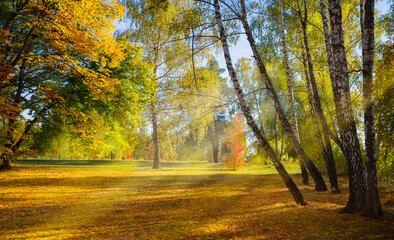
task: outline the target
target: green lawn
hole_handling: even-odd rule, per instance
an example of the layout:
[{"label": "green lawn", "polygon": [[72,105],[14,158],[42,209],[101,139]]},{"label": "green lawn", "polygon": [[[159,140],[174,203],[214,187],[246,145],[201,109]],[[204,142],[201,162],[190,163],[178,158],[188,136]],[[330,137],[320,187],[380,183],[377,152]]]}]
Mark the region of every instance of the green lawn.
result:
[{"label": "green lawn", "polygon": [[[237,171],[226,170],[219,164],[195,162],[164,162],[161,170],[151,170],[151,162],[145,161],[21,161],[12,171],[0,173],[0,239],[289,239],[394,239],[394,206],[389,193],[382,193],[382,200],[386,213],[383,220],[373,220],[358,216],[336,213],[347,203],[346,184],[345,178],[340,178],[341,189],[344,193],[339,195],[315,192],[312,187],[299,186],[308,204],[306,208],[296,205],[273,167],[269,166],[248,166]],[[288,168],[297,183],[301,183],[297,165],[289,165]]]}]

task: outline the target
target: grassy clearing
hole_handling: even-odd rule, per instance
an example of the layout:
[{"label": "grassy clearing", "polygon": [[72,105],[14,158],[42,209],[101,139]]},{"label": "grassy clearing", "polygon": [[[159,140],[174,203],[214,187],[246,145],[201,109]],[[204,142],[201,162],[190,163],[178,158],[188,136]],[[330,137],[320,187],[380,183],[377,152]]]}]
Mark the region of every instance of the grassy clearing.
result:
[{"label": "grassy clearing", "polygon": [[[346,214],[341,215],[337,214],[338,209],[346,204],[347,199],[345,178],[340,179],[341,188],[345,193],[340,195],[313,192],[313,187],[300,187],[308,204],[305,208],[296,205],[273,167],[267,166],[249,166],[234,172],[211,163],[181,162],[163,163],[163,170],[151,170],[151,162],[140,161],[128,162],[88,161],[79,165],[69,161],[55,162],[56,166],[44,165],[52,162],[21,162],[13,171],[0,174],[0,239],[267,239],[394,239],[393,213],[394,208],[390,193],[381,194],[386,214],[384,220],[374,220]],[[286,166],[294,174],[299,170],[296,165]],[[294,175],[296,183],[301,183],[300,175]]]}]

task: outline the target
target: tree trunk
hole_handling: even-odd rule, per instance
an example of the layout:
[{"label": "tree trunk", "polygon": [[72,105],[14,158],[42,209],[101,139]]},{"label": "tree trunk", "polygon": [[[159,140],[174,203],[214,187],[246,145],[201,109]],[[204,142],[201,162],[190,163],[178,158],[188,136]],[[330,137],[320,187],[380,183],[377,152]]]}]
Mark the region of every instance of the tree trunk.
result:
[{"label": "tree trunk", "polygon": [[14,143],[14,132],[16,128],[16,126],[15,119],[9,119],[8,122],[8,128],[6,131],[6,135],[5,139],[4,150],[1,155],[0,158],[0,169],[1,171],[6,170],[11,170],[11,161],[15,152],[11,149]]},{"label": "tree trunk", "polygon": [[276,155],[279,155],[278,138],[277,137],[277,126],[276,117],[277,119],[275,112],[274,114],[273,122],[274,126],[274,135],[275,145],[275,149]]},{"label": "tree trunk", "polygon": [[219,136],[217,128],[218,128],[217,120],[215,118],[214,120],[213,127],[211,126],[208,127],[208,138],[211,144],[212,148],[213,158],[213,162],[215,163],[219,163],[218,157],[219,149]]},{"label": "tree trunk", "polygon": [[0,159],[0,171],[12,170],[11,169],[11,162],[13,155],[13,153],[11,149],[11,145],[7,144],[5,144],[4,148],[5,148],[4,152],[1,154]]},{"label": "tree trunk", "polygon": [[245,101],[244,96],[236,75],[232,62],[227,41],[224,29],[218,0],[214,0],[215,14],[217,24],[219,29],[220,37],[228,71],[230,76],[239,101],[241,107],[248,124],[257,139],[264,149],[277,170],[290,192],[293,196],[296,203],[302,205],[306,205],[302,195],[298,188],[276,155],[275,152],[261,133],[256,123],[253,118],[247,105]]},{"label": "tree trunk", "polygon": [[[323,157],[325,161],[328,174],[330,182],[332,192],[336,193],[340,193],[338,185],[336,168],[335,163],[334,157],[330,140],[330,131],[321,105],[320,98],[315,78],[313,67],[312,59],[310,50],[309,45],[307,33],[307,22],[306,24],[308,14],[306,1],[304,0],[304,17],[302,19],[300,6],[298,13],[302,28],[302,33],[308,66],[310,84],[309,85],[311,97],[312,102],[311,102],[319,118],[323,131],[322,135],[324,139],[323,146]],[[320,129],[318,121],[317,124],[317,128]]]},{"label": "tree trunk", "polygon": [[[339,140],[337,128],[335,124],[336,122],[334,116],[334,115],[330,109],[330,107],[328,103],[328,99],[325,88],[324,84],[321,84],[321,88],[323,93],[325,105],[326,105],[327,111],[330,118],[333,131],[331,131],[330,135],[332,139],[336,144],[338,139]],[[342,145],[342,143],[338,144],[338,145]],[[338,146],[340,147],[342,146]]]},{"label": "tree trunk", "polygon": [[[332,50],[331,39],[329,27],[329,21],[328,21],[326,5],[324,0],[320,0],[321,13],[322,19],[323,27],[325,42],[327,57],[327,61],[329,68],[329,73],[333,88],[336,86],[335,77],[335,69],[334,58]],[[334,132],[334,133],[331,134],[331,137],[334,141],[341,149],[342,153],[344,153],[344,149],[341,141],[338,136],[338,132],[336,131],[337,127],[336,129],[334,118],[331,113],[328,107],[329,106],[327,106],[331,119]],[[324,87],[323,89],[323,94],[324,92]],[[328,98],[325,95],[326,99]]]},{"label": "tree trunk", "polygon": [[365,141],[366,163],[365,169],[366,179],[366,206],[364,212],[365,215],[372,218],[381,218],[383,214],[378,190],[376,164],[377,159],[376,154],[375,126],[374,123],[374,107],[373,84],[374,45],[374,0],[366,0],[364,5],[362,0],[360,2],[360,16],[362,31],[362,45],[363,67],[363,84],[364,106],[364,121]]},{"label": "tree trunk", "polygon": [[311,160],[304,151],[301,146],[294,133],[290,124],[287,119],[285,114],[281,106],[279,99],[266,70],[260,54],[256,45],[253,37],[252,32],[247,21],[245,4],[244,0],[241,0],[242,15],[241,20],[249,42],[251,47],[259,69],[260,73],[264,79],[265,84],[270,93],[271,98],[273,99],[275,108],[279,118],[282,124],[282,126],[288,137],[290,142],[300,158],[300,159],[305,165],[314,180],[315,184],[315,189],[318,191],[327,191],[327,187],[320,173],[317,168]]},{"label": "tree trunk", "polygon": [[[2,162],[0,166],[0,170],[11,170],[11,161],[13,157],[15,151],[14,150],[15,141],[14,137],[15,131],[17,127],[17,118],[21,115],[19,110],[12,113],[12,115],[8,118],[8,122],[6,125],[6,136],[4,146],[5,150],[2,154]],[[18,83],[13,100],[13,106],[17,106],[21,104],[22,98],[22,94],[24,86],[25,70],[27,60],[23,60],[20,69],[18,79]],[[23,139],[23,136],[20,137]]]},{"label": "tree trunk", "polygon": [[154,153],[153,168],[154,169],[159,169],[161,168],[160,163],[160,147],[158,133],[158,127],[156,111],[154,104],[152,102],[151,107],[151,117],[153,132],[152,137]]},{"label": "tree trunk", "polygon": [[[298,125],[296,113],[295,108],[294,92],[293,87],[293,81],[291,73],[289,60],[288,57],[287,46],[285,36],[283,19],[282,6],[282,0],[279,1],[280,25],[281,29],[282,47],[286,68],[287,83],[288,87],[289,95],[289,100],[291,109],[293,128],[294,133],[298,141],[300,142]],[[303,185],[309,185],[308,173],[306,168],[302,161],[301,161],[299,155],[298,157],[302,175],[302,181]]]},{"label": "tree trunk", "polygon": [[[156,95],[152,94],[153,101],[150,105],[150,109],[152,125],[152,136],[153,146],[154,152],[153,169],[159,169],[161,168],[160,159],[160,146],[158,132],[157,110],[155,101]],[[157,32],[158,36],[156,46],[153,47],[153,57],[155,66],[153,70],[154,75],[156,76],[158,69],[159,54],[160,48],[160,31]],[[158,81],[156,77],[155,82]]]},{"label": "tree trunk", "polygon": [[215,163],[219,163],[218,157],[219,149],[219,143],[217,137],[215,137],[215,138],[211,140],[212,149],[213,153],[213,162]]},{"label": "tree trunk", "polygon": [[302,50],[302,64],[303,64],[307,90],[308,98],[310,106],[310,111],[312,119],[316,128],[316,138],[319,144],[323,158],[324,159],[326,164],[327,164],[327,160],[326,162],[327,156],[326,151],[323,140],[319,124],[316,113],[316,108],[314,104],[313,92],[310,79],[310,76],[308,72],[306,56],[305,51],[305,45],[304,45],[301,40]]},{"label": "tree trunk", "polygon": [[357,131],[351,104],[350,88],[346,55],[344,44],[342,24],[342,19],[341,0],[329,0],[329,9],[331,29],[332,51],[335,69],[335,75],[333,80],[331,78],[333,90],[338,124],[345,157],[347,161],[349,181],[349,200],[346,207],[340,211],[343,213],[351,213],[362,212],[365,207],[365,182],[362,161],[360,146],[358,138]]},{"label": "tree trunk", "polygon": [[282,134],[281,139],[281,148],[279,158],[282,159],[284,151],[284,137],[282,132],[281,136]]}]

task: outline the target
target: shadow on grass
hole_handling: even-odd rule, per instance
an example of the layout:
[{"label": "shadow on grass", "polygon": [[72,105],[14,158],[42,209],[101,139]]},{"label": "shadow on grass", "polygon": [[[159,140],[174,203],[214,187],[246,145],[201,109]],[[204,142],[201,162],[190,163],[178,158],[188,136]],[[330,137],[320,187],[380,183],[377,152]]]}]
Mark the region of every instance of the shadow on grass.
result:
[{"label": "shadow on grass", "polygon": [[32,165],[36,166],[39,165],[60,166],[106,166],[123,165],[127,165],[134,166],[135,164],[134,162],[128,161],[122,161],[100,160],[48,160],[31,159],[27,160],[17,160],[16,163],[22,165]]},{"label": "shadow on grass", "polygon": [[[23,195],[19,198],[0,195],[1,203],[9,203],[26,202],[21,206],[17,207],[9,206],[0,210],[0,227],[5,230],[0,236],[9,239],[16,233],[21,234],[37,231],[37,229],[46,230],[59,228],[65,224],[65,228],[72,232],[75,229],[83,232],[87,229],[99,227],[98,235],[90,236],[94,238],[101,238],[103,233],[109,236],[105,226],[108,221],[112,222],[109,231],[114,231],[114,225],[116,232],[125,232],[128,237],[131,232],[130,225],[137,228],[136,235],[143,234],[144,229],[162,218],[162,224],[185,224],[190,217],[196,217],[202,221],[209,220],[208,216],[219,217],[226,207],[234,202],[234,198],[241,198],[245,196],[244,191],[251,191],[257,187],[255,181],[250,181],[254,184],[244,184],[257,176],[245,175],[240,183],[239,176],[221,174],[197,177],[186,175],[176,175],[152,177],[137,176],[133,177],[105,177],[101,176],[72,178],[68,177],[60,177],[55,179],[41,178],[30,178],[1,181],[1,186],[11,186],[16,189],[20,187],[36,190],[36,195],[44,189],[39,187],[45,187],[45,196],[52,196],[57,193],[56,201],[46,201],[42,205],[33,204],[23,207],[25,203],[33,200]],[[92,191],[80,192],[57,191],[64,186],[96,189]],[[242,193],[231,196],[220,196],[228,194],[229,184]],[[166,222],[171,219],[176,221]],[[117,239],[115,234],[112,238]],[[19,238],[24,238],[22,234]]]},{"label": "shadow on grass", "polygon": [[[0,239],[27,239],[31,238],[68,239],[239,239],[344,239],[374,238],[391,239],[394,231],[391,220],[375,221],[351,215],[337,215],[337,207],[346,203],[347,196],[313,192],[313,187],[300,187],[309,205],[305,207],[296,206],[279,176],[271,174],[260,175],[244,173],[197,174],[192,172],[172,174],[169,169],[162,174],[158,171],[143,171],[153,175],[134,175],[132,171],[123,176],[104,176],[105,170],[84,168],[78,169],[70,167],[58,168],[40,167],[42,172],[26,167],[22,170],[30,171],[28,177],[12,179],[0,178],[0,208]],[[206,171],[210,168],[209,164],[195,170]],[[295,181],[300,182],[300,175],[294,175]],[[145,168],[146,161],[137,166]],[[189,168],[190,164],[180,165]],[[78,172],[78,178],[73,172]]]},{"label": "shadow on grass", "polygon": [[[78,166],[88,166],[86,167],[95,166],[106,166],[110,167],[117,166],[128,166],[132,167],[141,168],[151,169],[153,165],[153,161],[147,160],[52,160],[30,159],[24,160],[16,160],[16,164],[24,166]],[[194,162],[188,161],[161,161],[161,169],[155,169],[161,171],[171,171],[175,169],[185,169],[199,171],[223,171],[234,172],[234,170],[230,168],[225,168],[223,163],[211,163],[198,161]],[[251,170],[258,171],[264,169],[268,169],[276,172],[275,168],[270,165],[253,165],[247,170]],[[238,169],[242,171],[244,169]]]}]

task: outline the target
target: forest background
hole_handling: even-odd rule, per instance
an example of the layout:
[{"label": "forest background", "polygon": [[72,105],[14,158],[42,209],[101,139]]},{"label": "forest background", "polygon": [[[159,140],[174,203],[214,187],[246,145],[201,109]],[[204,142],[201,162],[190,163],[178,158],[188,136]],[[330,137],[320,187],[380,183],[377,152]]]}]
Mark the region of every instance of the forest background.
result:
[{"label": "forest background", "polygon": [[[231,122],[239,112],[243,112],[250,127],[244,129],[241,145],[247,146],[243,158],[244,162],[259,164],[272,164],[280,169],[278,161],[300,162],[302,172],[310,171],[318,189],[324,189],[317,170],[329,174],[332,191],[338,190],[335,183],[336,174],[352,174],[346,148],[342,125],[327,55],[321,7],[322,2],[294,1],[247,1],[247,15],[240,10],[245,2],[221,1],[225,35],[221,33],[219,11],[212,2],[195,1],[191,4],[187,1],[109,1],[91,0],[82,2],[74,1],[4,1],[1,5],[1,112],[1,168],[8,169],[13,160],[30,158],[53,159],[153,159],[153,168],[160,168],[160,161],[207,161],[218,162],[235,154],[230,143],[236,132]],[[373,12],[375,39],[373,66],[377,175],[382,182],[393,184],[393,85],[392,76],[393,46],[393,4],[383,4],[386,13]],[[347,60],[350,103],[346,103],[353,113],[355,130],[360,140],[360,156],[366,161],[364,122],[365,113],[364,56],[363,13],[359,11],[360,1],[342,1],[341,8],[343,19],[343,39]],[[227,58],[217,61],[218,54],[225,53],[226,40],[244,54],[231,69]],[[253,52],[243,36],[249,31],[257,43]],[[114,21],[125,18],[126,27],[117,30]],[[239,89],[234,92],[235,81],[243,91],[244,100],[240,100]],[[334,172],[329,162],[335,159]],[[265,63],[263,72],[258,59]],[[231,70],[236,72],[236,82]],[[304,185],[308,181],[305,174]]]}]

